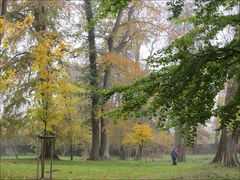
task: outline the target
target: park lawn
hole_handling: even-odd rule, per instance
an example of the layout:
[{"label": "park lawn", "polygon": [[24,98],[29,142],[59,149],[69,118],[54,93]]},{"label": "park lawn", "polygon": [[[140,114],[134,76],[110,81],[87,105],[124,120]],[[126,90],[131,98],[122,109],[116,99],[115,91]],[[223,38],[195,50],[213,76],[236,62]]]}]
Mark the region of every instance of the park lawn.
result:
[{"label": "park lawn", "polygon": [[[168,156],[166,156],[159,160],[152,161],[148,161],[143,165],[138,161],[129,160],[127,161],[116,160],[104,161],[90,161],[78,160],[70,161],[63,158],[65,160],[60,160],[54,161],[53,171],[53,179],[115,179],[231,179],[240,179],[240,169],[234,168],[228,168],[222,167],[218,165],[209,163],[212,157],[213,156],[206,156],[188,156],[188,161],[184,163],[179,163],[178,166],[172,166]],[[23,158],[16,160],[6,157],[1,159],[1,174],[0,179],[34,179],[36,176],[36,159],[30,158]],[[49,171],[49,166],[47,166],[46,171]]]}]

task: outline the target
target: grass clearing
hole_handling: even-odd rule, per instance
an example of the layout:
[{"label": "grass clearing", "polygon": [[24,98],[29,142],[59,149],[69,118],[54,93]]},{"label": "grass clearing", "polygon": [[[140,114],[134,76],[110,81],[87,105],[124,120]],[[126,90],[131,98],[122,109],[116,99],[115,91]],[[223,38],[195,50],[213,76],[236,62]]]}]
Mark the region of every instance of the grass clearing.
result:
[{"label": "grass clearing", "polygon": [[[116,160],[104,161],[93,161],[79,160],[79,158],[75,157],[74,161],[67,160],[70,158],[63,157],[64,160],[55,160],[53,166],[53,179],[98,179],[232,179],[240,179],[240,169],[234,168],[227,168],[214,164],[210,164],[210,162],[213,157],[212,155],[189,155],[186,162],[177,164],[179,166],[172,166],[170,160],[169,156],[163,156],[162,158],[155,160],[149,160],[143,165],[138,161],[129,160],[127,161]],[[36,178],[37,160],[32,156],[27,157],[19,157],[18,161],[11,157],[3,157],[1,160],[1,179],[32,179]],[[48,177],[49,174],[49,160],[45,171]]]}]

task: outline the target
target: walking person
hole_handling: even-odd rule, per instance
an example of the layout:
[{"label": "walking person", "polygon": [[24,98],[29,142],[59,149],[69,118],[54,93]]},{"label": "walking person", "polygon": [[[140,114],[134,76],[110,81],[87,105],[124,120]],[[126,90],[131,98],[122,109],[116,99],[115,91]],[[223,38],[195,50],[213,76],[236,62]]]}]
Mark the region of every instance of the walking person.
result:
[{"label": "walking person", "polygon": [[177,165],[177,159],[179,156],[178,152],[177,152],[176,148],[174,148],[171,153],[172,161],[173,162],[172,165]]}]

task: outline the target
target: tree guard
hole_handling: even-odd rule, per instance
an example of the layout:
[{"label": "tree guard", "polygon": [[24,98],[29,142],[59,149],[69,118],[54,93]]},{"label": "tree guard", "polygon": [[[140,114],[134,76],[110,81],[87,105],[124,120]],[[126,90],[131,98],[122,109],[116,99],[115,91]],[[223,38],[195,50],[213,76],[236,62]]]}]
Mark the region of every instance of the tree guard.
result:
[{"label": "tree guard", "polygon": [[[45,135],[38,135],[37,145],[37,180],[44,180],[44,175],[45,175],[44,171],[45,167],[45,154],[44,156],[46,146],[44,142],[44,141],[49,140],[51,141],[51,150],[50,167],[50,171],[49,179],[52,180],[52,171],[53,155],[53,141],[55,140],[55,136]],[[39,178],[39,172],[41,169],[40,176]],[[40,145],[40,149],[39,147]]]}]

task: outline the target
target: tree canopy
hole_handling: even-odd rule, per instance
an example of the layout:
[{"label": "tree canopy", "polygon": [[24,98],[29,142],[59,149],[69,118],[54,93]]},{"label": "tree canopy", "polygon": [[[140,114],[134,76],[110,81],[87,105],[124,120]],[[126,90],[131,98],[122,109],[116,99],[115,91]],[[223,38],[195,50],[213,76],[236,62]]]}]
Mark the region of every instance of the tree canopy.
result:
[{"label": "tree canopy", "polygon": [[[143,79],[136,81],[133,85],[117,87],[104,93],[102,100],[103,101],[116,92],[123,94],[122,105],[116,111],[108,113],[116,118],[134,116],[151,115],[159,117],[159,127],[167,128],[179,125],[183,127],[188,127],[189,142],[192,142],[198,123],[204,124],[214,113],[215,98],[220,90],[223,89],[225,83],[233,77],[237,79],[239,87],[240,75],[239,67],[240,69],[239,32],[240,16],[238,8],[238,1],[218,0],[207,0],[203,2],[199,0],[195,2],[196,9],[194,15],[186,18],[177,18],[185,1],[172,1],[170,4],[172,5],[173,15],[171,19],[177,23],[187,23],[193,28],[188,33],[177,39],[166,48],[159,51],[147,60],[148,62],[155,70]],[[224,116],[230,116],[233,118],[225,118],[229,121],[235,119],[239,111],[239,94],[236,93],[233,101],[224,107],[227,111],[224,111]],[[226,31],[231,32],[228,36],[227,40],[223,41],[219,38],[226,33]],[[228,111],[230,105],[233,111]]]}]

